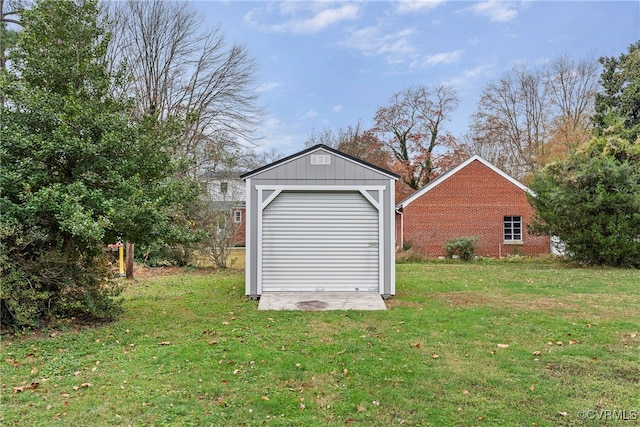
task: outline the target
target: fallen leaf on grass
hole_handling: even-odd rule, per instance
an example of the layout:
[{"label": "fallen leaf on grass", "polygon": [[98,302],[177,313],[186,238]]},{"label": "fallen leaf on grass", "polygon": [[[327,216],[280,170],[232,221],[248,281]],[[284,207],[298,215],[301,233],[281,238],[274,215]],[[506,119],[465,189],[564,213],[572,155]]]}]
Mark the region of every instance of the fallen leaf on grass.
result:
[{"label": "fallen leaf on grass", "polygon": [[534,351],[532,354],[536,356],[538,356],[542,354],[541,351]]},{"label": "fallen leaf on grass", "polygon": [[569,345],[573,345],[578,343],[578,341],[574,340],[569,340]]},{"label": "fallen leaf on grass", "polygon": [[37,367],[34,367],[31,371],[31,375],[36,375],[38,372],[39,371]]},{"label": "fallen leaf on grass", "polygon": [[462,390],[462,394],[468,395],[470,392],[468,390],[464,389]]},{"label": "fallen leaf on grass", "polygon": [[500,348],[507,348],[510,346],[507,344],[497,344],[497,347]]},{"label": "fallen leaf on grass", "polygon": [[375,406],[380,406],[380,402],[376,400],[375,400],[371,403]]},{"label": "fallen leaf on grass", "polygon": [[366,411],[366,408],[362,405],[358,405],[357,410],[358,412],[362,412]]},{"label": "fallen leaf on grass", "polygon": [[421,343],[419,342],[415,342],[417,343],[411,343],[411,347],[413,347],[419,349],[421,347]]},{"label": "fallen leaf on grass", "polygon": [[73,387],[74,390],[79,390],[81,388],[88,388],[94,385],[91,383],[83,383],[81,384]]},{"label": "fallen leaf on grass", "polygon": [[23,392],[30,389],[35,390],[37,387],[38,389],[39,383],[37,382],[32,382],[31,384],[22,386],[16,387],[13,388],[13,394]]},{"label": "fallen leaf on grass", "polygon": [[158,344],[158,345],[163,346],[169,345],[171,344],[170,341],[163,341],[159,343]]},{"label": "fallen leaf on grass", "polygon": [[568,412],[560,411],[558,411],[558,415],[560,415],[566,417],[568,414]]},{"label": "fallen leaf on grass", "polygon": [[434,359],[439,359],[439,355],[437,354],[433,354],[430,356]]},{"label": "fallen leaf on grass", "polygon": [[268,396],[263,396],[262,395],[261,400],[265,401],[269,401],[270,400]]},{"label": "fallen leaf on grass", "polygon": [[214,340],[210,341],[209,340],[209,345],[214,345],[218,343],[218,341]]},{"label": "fallen leaf on grass", "polygon": [[12,359],[8,358],[4,360],[6,361],[6,362],[14,366],[14,367],[18,367],[19,366],[19,362],[16,361]]}]

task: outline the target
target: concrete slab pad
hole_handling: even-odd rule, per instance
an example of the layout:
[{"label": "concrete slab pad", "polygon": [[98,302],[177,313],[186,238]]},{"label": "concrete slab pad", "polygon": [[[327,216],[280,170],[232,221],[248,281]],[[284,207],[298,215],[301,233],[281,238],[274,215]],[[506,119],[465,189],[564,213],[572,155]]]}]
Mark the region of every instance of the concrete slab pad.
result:
[{"label": "concrete slab pad", "polygon": [[379,294],[371,292],[268,292],[262,294],[259,301],[258,310],[292,310],[315,311],[346,310],[386,310],[386,304]]}]

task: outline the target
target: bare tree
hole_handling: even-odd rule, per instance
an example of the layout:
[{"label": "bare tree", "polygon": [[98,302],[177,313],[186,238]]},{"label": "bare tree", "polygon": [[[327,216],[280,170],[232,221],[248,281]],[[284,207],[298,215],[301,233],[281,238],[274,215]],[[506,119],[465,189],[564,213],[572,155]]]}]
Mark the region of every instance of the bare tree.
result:
[{"label": "bare tree", "polygon": [[[225,269],[227,260],[233,246],[242,242],[238,242],[238,233],[244,221],[242,217],[245,205],[245,185],[239,177],[241,171],[231,168],[222,168],[216,172],[209,171],[199,177],[203,190],[199,199],[191,208],[193,212],[191,216],[198,229],[204,231],[205,237],[198,245],[202,255],[212,259],[216,267]],[[240,218],[235,217],[239,212]]]},{"label": "bare tree", "polygon": [[146,1],[130,1],[112,4],[108,11],[113,28],[111,56],[116,64],[124,65],[129,75],[127,90],[136,100],[135,113],[140,116],[151,115],[163,120],[181,118],[185,124],[182,141],[176,155],[192,163],[191,174],[195,178],[204,170],[214,168],[229,151],[238,151],[256,128],[262,118],[262,111],[258,104],[255,75],[255,64],[244,45],[228,44],[220,27],[204,30],[197,12],[184,2]]},{"label": "bare tree", "polygon": [[373,129],[393,157],[393,168],[410,188],[417,190],[430,181],[434,176],[437,170],[439,157],[447,151],[436,149],[450,147],[454,140],[451,134],[443,130],[444,122],[450,118],[450,114],[458,106],[458,99],[455,91],[451,88],[443,86],[437,86],[432,89],[421,86],[409,88],[393,95],[388,106],[378,108],[375,117],[375,125]]},{"label": "bare tree", "polygon": [[515,67],[496,82],[489,83],[482,93],[478,106],[478,111],[472,116],[471,137],[473,154],[480,154],[513,176],[519,179],[535,171],[538,157],[544,154],[549,122],[548,112],[544,104],[544,90],[542,74],[520,65]]},{"label": "bare tree", "polygon": [[488,84],[483,91],[477,109],[472,118],[469,132],[465,137],[469,154],[479,154],[516,178],[524,180],[550,161],[563,156],[588,140],[590,136],[589,116],[592,112],[597,83],[598,66],[595,60],[574,61],[564,54],[547,66],[532,70],[519,64],[498,80]]},{"label": "bare tree", "polygon": [[326,128],[318,132],[312,132],[307,138],[304,145],[308,148],[319,144],[323,144],[356,158],[367,162],[382,168],[390,168],[393,162],[388,152],[384,150],[384,146],[373,130],[363,130],[360,120],[356,125],[337,129]]},{"label": "bare tree", "polygon": [[598,89],[599,68],[597,59],[593,57],[578,61],[574,60],[568,54],[563,54],[553,61],[545,71],[545,88],[549,103],[554,110],[554,118],[552,122],[550,146],[555,152],[555,157],[561,156],[574,151],[580,146],[584,144],[591,138],[592,126],[590,119],[594,112],[594,105],[595,95]]},{"label": "bare tree", "polygon": [[361,137],[363,133],[361,121],[354,125],[349,125],[346,127],[335,130],[329,127],[324,128],[320,131],[314,131],[308,135],[304,145],[305,148],[309,148],[316,145],[321,144],[328,146],[335,149],[339,149],[339,146],[347,144]]}]

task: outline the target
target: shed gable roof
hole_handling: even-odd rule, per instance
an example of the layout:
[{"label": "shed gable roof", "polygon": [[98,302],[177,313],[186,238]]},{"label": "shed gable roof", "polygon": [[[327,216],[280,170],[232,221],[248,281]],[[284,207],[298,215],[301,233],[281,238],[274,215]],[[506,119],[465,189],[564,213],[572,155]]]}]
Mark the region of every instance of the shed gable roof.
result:
[{"label": "shed gable roof", "polygon": [[240,178],[245,180],[266,171],[277,167],[286,163],[291,162],[308,154],[318,151],[325,151],[348,161],[376,172],[393,179],[398,180],[400,176],[396,174],[347,154],[322,144],[319,144],[264,166],[240,175]]},{"label": "shed gable roof", "polygon": [[459,165],[440,176],[421,189],[396,204],[396,209],[401,209],[407,206],[414,201],[451,177],[475,161],[478,161],[493,171],[506,180],[527,193],[534,194],[532,190],[491,163],[476,154]]}]

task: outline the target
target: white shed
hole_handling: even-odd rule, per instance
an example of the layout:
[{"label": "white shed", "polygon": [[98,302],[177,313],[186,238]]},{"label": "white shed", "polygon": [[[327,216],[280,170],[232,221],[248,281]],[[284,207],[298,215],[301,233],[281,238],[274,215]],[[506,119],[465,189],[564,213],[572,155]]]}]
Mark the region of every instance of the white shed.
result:
[{"label": "white shed", "polygon": [[247,208],[246,251],[246,294],[256,299],[264,292],[377,292],[385,298],[395,294],[395,267],[394,192],[397,175],[323,145],[318,145],[240,176],[246,181]]}]

